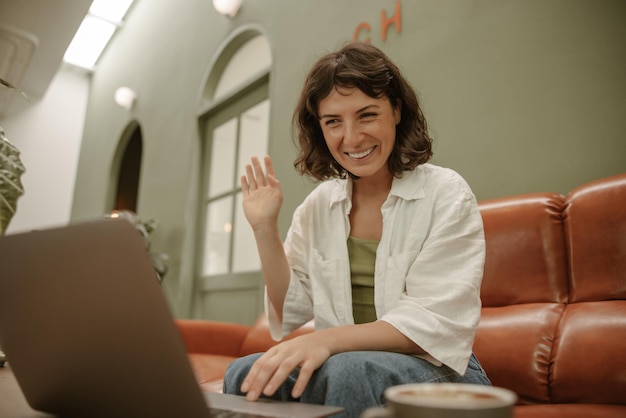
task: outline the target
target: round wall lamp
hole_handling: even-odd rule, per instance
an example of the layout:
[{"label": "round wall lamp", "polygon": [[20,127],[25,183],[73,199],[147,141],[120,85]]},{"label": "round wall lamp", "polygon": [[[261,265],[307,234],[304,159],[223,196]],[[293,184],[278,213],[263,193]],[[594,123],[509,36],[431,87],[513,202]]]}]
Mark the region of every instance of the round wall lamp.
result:
[{"label": "round wall lamp", "polygon": [[241,0],[213,0],[213,5],[216,11],[221,14],[228,16],[232,18],[236,15],[241,5]]},{"label": "round wall lamp", "polygon": [[134,90],[129,87],[124,86],[119,88],[115,91],[114,98],[116,103],[127,110],[130,110],[133,106],[137,98],[137,94]]}]

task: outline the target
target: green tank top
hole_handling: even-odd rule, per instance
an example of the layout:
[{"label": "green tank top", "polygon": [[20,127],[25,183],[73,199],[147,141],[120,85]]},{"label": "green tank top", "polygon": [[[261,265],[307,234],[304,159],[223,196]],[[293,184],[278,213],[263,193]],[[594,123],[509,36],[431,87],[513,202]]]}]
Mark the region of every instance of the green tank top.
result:
[{"label": "green tank top", "polygon": [[372,322],[376,320],[376,315],[374,303],[374,279],[376,252],[379,241],[362,239],[349,236],[347,242],[350,264],[352,295],[353,315],[355,324]]}]

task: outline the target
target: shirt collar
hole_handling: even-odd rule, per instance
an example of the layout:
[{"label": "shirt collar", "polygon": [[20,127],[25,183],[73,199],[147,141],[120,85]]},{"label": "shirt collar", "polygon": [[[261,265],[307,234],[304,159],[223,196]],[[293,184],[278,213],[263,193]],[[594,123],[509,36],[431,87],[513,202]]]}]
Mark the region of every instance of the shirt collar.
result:
[{"label": "shirt collar", "polygon": [[333,207],[334,205],[347,200],[350,200],[352,189],[352,179],[348,178],[341,179],[337,179],[329,180],[334,183],[330,193],[329,203],[329,207]]},{"label": "shirt collar", "polygon": [[405,200],[415,200],[423,198],[425,195],[424,191],[425,175],[424,171],[421,165],[415,169],[410,171],[404,172],[402,178],[394,178],[392,185],[390,195],[396,196]]},{"label": "shirt collar", "polygon": [[[423,198],[425,195],[424,191],[425,175],[422,165],[411,171],[404,172],[402,178],[394,178],[389,196],[396,196],[405,200],[415,200]],[[332,207],[336,204],[346,200],[350,200],[352,189],[353,181],[350,177],[343,179],[334,179],[329,181],[334,182],[330,195],[329,206]]]}]

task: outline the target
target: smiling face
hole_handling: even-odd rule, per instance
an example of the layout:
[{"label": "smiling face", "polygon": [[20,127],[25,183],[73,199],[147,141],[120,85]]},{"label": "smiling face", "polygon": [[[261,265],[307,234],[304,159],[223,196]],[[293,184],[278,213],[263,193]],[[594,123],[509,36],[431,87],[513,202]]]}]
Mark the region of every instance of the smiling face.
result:
[{"label": "smiling face", "polygon": [[367,95],[357,88],[344,89],[333,89],[330,94],[319,102],[318,111],[320,118],[320,124],[328,149],[336,161],[346,170],[358,177],[363,178],[375,176],[391,176],[387,165],[387,161],[394,147],[396,134],[396,126],[400,120],[400,107],[393,108],[387,97],[373,98]]}]

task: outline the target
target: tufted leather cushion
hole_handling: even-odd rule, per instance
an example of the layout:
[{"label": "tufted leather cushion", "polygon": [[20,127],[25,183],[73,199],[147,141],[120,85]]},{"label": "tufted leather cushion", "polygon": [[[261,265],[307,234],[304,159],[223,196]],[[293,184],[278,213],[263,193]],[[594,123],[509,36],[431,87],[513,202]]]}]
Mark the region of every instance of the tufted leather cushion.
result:
[{"label": "tufted leather cushion", "polygon": [[619,299],[626,300],[626,174],[592,182],[574,189],[568,196],[563,213],[565,230],[567,236],[570,277],[570,302],[577,302]]},{"label": "tufted leather cushion", "polygon": [[484,306],[488,307],[513,305],[522,303],[545,302],[559,303],[567,301],[567,268],[565,256],[565,245],[560,216],[560,209],[563,203],[563,196],[550,193],[539,193],[482,201],[479,206],[483,219],[486,241],[486,253],[485,270],[482,285],[481,298]]}]

